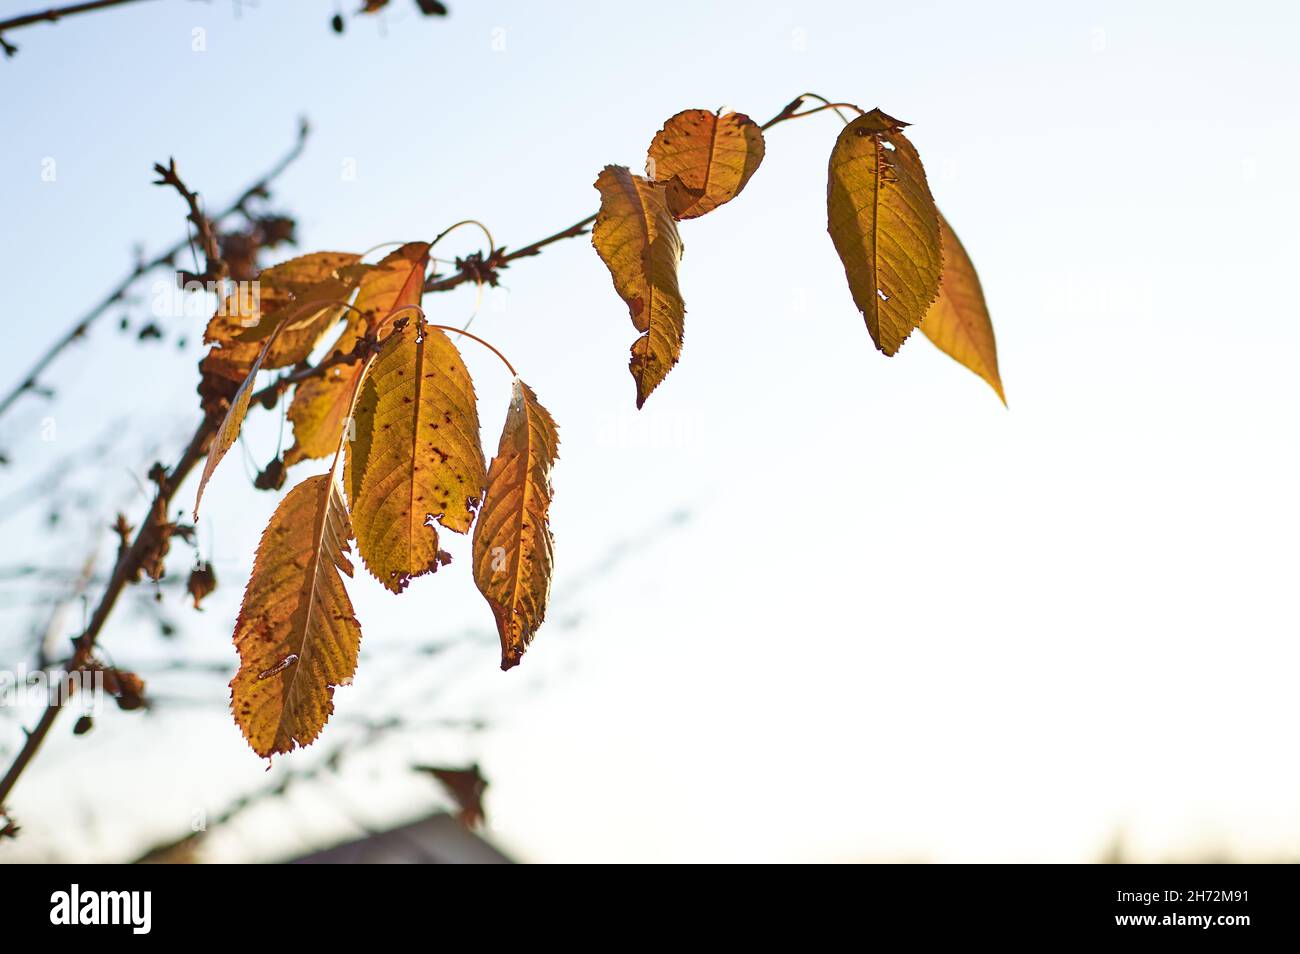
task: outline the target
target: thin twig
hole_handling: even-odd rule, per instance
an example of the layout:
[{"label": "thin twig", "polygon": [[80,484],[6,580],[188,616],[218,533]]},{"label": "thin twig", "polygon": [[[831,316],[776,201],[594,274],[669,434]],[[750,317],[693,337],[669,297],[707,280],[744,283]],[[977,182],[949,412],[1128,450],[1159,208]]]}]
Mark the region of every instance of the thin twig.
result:
[{"label": "thin twig", "polygon": [[544,247],[561,240],[587,234],[589,225],[595,221],[597,215],[593,214],[559,232],[509,253],[503,248],[494,249],[487,257],[471,256],[463,262],[462,270],[448,277],[433,276],[425,283],[424,292],[448,291],[468,281],[487,281],[494,284],[495,273],[517,259],[538,254]]},{"label": "thin twig", "polygon": [[[24,392],[37,390],[39,376],[68,346],[85,337],[93,323],[117,303],[123,300],[133,284],[141,277],[151,271],[167,266],[173,266],[178,255],[189,246],[188,236],[149,261],[138,263],[128,275],[66,333],[52,344],[19,381],[0,401],[0,416],[7,412]],[[267,196],[270,183],[302,154],[310,129],[305,120],[300,125],[295,145],[275,166],[241,193],[235,201],[210,219],[215,224],[246,209],[248,202],[254,198]]]},{"label": "thin twig", "polygon": [[[89,1],[19,16],[0,22],[0,34],[9,31],[44,22],[53,23],[70,16],[94,11],[137,1],[138,0],[87,0]],[[7,56],[11,57],[18,51],[17,47],[7,42],[0,35],[0,45]]]},{"label": "thin twig", "polygon": [[[815,114],[829,109],[833,110],[847,124],[850,120],[839,110],[844,109],[854,109],[860,116],[866,112],[854,103],[835,103],[815,93],[803,93],[791,101],[774,117],[760,126],[761,130],[765,131],[782,122]],[[804,100],[810,98],[820,101],[823,105],[802,112],[798,111]]]},{"label": "thin twig", "polygon": [[227,275],[228,269],[220,253],[219,243],[211,221],[202,211],[197,193],[190,191],[178,174],[174,158],[170,158],[168,166],[155,164],[154,171],[160,178],[153,184],[173,187],[187,203],[189,210],[187,218],[194,226],[205,258],[205,270],[201,275],[182,270],[178,273],[183,286],[195,281],[205,284],[219,282]]}]

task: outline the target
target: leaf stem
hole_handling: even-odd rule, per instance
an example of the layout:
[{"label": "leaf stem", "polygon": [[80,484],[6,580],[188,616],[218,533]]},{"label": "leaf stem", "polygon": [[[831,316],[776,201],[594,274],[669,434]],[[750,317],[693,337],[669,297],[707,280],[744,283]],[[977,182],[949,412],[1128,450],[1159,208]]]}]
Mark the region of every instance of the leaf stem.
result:
[{"label": "leaf stem", "polygon": [[489,247],[489,258],[495,253],[496,247],[490,230],[479,220],[470,219],[457,222],[440,232],[430,243],[430,249],[437,245],[442,239],[458,228],[466,226],[475,226],[483,232],[487,239]]},{"label": "leaf stem", "polygon": [[430,328],[465,336],[485,347],[497,356],[514,377],[518,377],[516,370],[500,350],[484,339],[462,328],[426,322],[425,311],[419,305],[408,304],[393,310],[386,316],[385,321],[389,321],[398,314],[408,311],[414,311],[418,313],[419,319],[423,327]]},{"label": "leaf stem", "polygon": [[[835,103],[815,93],[803,93],[790,102],[775,116],[759,128],[765,131],[783,121],[806,117],[830,109],[834,110],[846,124],[850,121],[839,111],[843,109],[853,109],[860,115],[864,114],[865,110],[855,104],[849,103]],[[797,111],[805,99],[814,99],[820,101],[823,105],[801,112]]]},{"label": "leaf stem", "polygon": [[426,327],[459,334],[469,338],[484,346],[498,357],[509,371],[513,378],[518,377],[518,373],[502,352],[484,339],[462,328],[435,324],[426,324]]}]

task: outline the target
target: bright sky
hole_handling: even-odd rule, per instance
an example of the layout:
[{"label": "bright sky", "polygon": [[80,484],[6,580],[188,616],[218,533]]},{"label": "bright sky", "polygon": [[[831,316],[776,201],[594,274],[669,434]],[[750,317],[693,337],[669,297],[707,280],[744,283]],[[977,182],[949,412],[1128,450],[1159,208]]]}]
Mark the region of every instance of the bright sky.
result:
[{"label": "bright sky", "polygon": [[[471,583],[463,544],[450,568],[394,599],[360,571],[351,589],[365,633],[360,668],[321,744],[353,737],[360,714],[490,718],[491,730],[468,737],[433,725],[362,751],[340,779],[249,817],[211,846],[219,858],[271,857],[431,809],[434,789],[407,769],[413,761],[482,762],[497,841],[524,860],[1095,860],[1121,830],[1135,858],[1300,856],[1297,670],[1297,306],[1275,290],[1294,271],[1300,142],[1295,9],[1279,4],[679,3],[617,13],[606,3],[453,2],[449,21],[423,20],[408,2],[337,37],[328,30],[331,3],[157,2],[13,34],[21,54],[0,64],[4,386],[129,267],[133,242],[155,251],[176,239],[184,212],[175,194],[149,186],[151,164],[168,156],[215,207],[287,149],[301,113],[316,127],[306,155],[277,185],[278,204],[299,216],[301,250],[348,249],[429,237],[457,219],[478,217],[509,247],[539,239],[595,211],[594,177],[607,162],[640,167],[653,132],[680,108],[726,106],[765,120],[803,90],[882,109],[909,122],[937,199],[978,266],[991,307],[1009,405],[919,336],[891,360],[874,351],[825,230],[825,164],[840,124],[830,113],[772,129],[763,166],[736,203],[683,227],[687,337],[681,364],[638,413],[625,361],[634,329],[585,237],[512,267],[473,325],[507,353],[560,423],[563,456],[555,474],[556,606],[521,668],[498,673],[490,613]],[[11,802],[37,845],[115,858],[318,756],[300,752],[264,772],[223,709],[227,673],[176,680],[150,664],[180,656],[234,665],[230,637],[250,554],[276,500],[252,489],[238,448],[213,479],[199,533],[222,584],[201,615],[168,590],[164,608],[186,627],[180,643],[162,645],[148,616],[124,611],[102,640],[115,659],[165,689],[211,703],[104,717],[85,741],[63,726]],[[16,464],[0,474],[1,497],[122,419],[108,463],[79,477],[138,515],[149,443],[170,461],[195,424],[199,318],[180,318],[190,345],[142,347],[115,332],[115,315],[57,365],[58,399],[24,401],[0,426]],[[465,352],[478,383],[486,446],[493,449],[509,395],[506,373],[478,350]],[[20,513],[7,524],[13,561],[79,563],[81,550],[52,552],[37,513]],[[245,442],[258,463],[275,453],[278,416],[257,411]],[[436,321],[463,323],[475,305],[471,289],[425,301]],[[431,663],[403,649],[470,629],[480,636]],[[24,634],[33,610],[8,607],[4,628]],[[79,514],[84,539],[111,514]],[[449,250],[477,248],[468,231]]]}]

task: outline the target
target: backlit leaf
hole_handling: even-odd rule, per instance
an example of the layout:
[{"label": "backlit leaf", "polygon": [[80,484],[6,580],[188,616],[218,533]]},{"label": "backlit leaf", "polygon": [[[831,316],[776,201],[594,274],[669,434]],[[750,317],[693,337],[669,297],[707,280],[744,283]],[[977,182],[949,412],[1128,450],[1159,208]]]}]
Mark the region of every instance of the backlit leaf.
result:
[{"label": "backlit leaf", "polygon": [[266,356],[278,338],[274,334],[261,348],[246,377],[232,399],[220,426],[210,444],[196,495],[193,516],[197,521],[199,508],[206,485],[220,462],[238,437],[248,410],[258,374]]},{"label": "backlit leaf", "polygon": [[[428,261],[428,243],[408,243],[388,255],[362,277],[352,309],[348,311],[346,324],[329,352],[349,353],[367,332],[381,338],[391,325],[390,316],[404,305],[419,305],[424,274]],[[323,376],[309,379],[298,385],[287,414],[293,426],[295,442],[285,454],[286,466],[305,459],[327,457],[334,453],[347,418],[353,393],[361,377],[364,362],[358,361],[330,368]],[[348,456],[344,479],[350,498],[355,497],[353,480],[365,469],[357,467],[357,461],[364,458],[368,435],[355,435]],[[400,313],[412,319],[412,312],[407,310]]]},{"label": "backlit leaf", "polygon": [[683,248],[668,205],[664,186],[633,174],[625,167],[610,165],[601,172],[595,184],[601,196],[601,206],[592,231],[592,243],[610,271],[618,294],[627,304],[633,324],[643,334],[633,343],[629,367],[636,384],[638,409],[676,363],[682,349],[685,307],[678,287],[677,270]]},{"label": "backlit leaf", "polygon": [[922,322],[921,330],[936,346],[985,380],[993,388],[1005,405],[1006,401],[999,373],[995,337],[979,279],[969,255],[945,218],[940,217],[944,264],[939,295]]},{"label": "backlit leaf", "polygon": [[548,515],[552,497],[551,470],[558,455],[558,433],[553,419],[523,380],[516,379],[497,454],[489,469],[487,494],[474,532],[473,559],[475,582],[493,610],[501,642],[503,671],[517,665],[545,616],[553,569],[553,542]]},{"label": "backlit leaf", "polygon": [[829,163],[828,202],[828,230],[845,269],[852,296],[878,349],[893,356],[914,328],[920,325],[938,291],[942,262],[938,216],[917,151],[900,130],[904,124],[876,109],[848,123],[836,141]]},{"label": "backlit leaf", "polygon": [[435,522],[458,533],[468,532],[483,496],[486,477],[473,384],[459,352],[443,331],[428,327],[420,318],[390,336],[364,380],[355,413],[359,433],[364,426],[372,436],[361,489],[351,507],[360,554],[368,570],[388,589],[400,593],[412,578],[435,571],[450,558],[439,549]]},{"label": "backlit leaf", "polygon": [[729,201],[740,193],[763,159],[765,146],[762,131],[748,116],[738,113],[716,114],[707,110],[691,109],[673,115],[655,136],[649,149],[647,172],[649,178],[665,184],[670,211],[678,220],[698,217]]},{"label": "backlit leaf", "polygon": [[352,534],[340,488],[332,473],[310,477],[295,486],[281,501],[262,536],[233,636],[241,666],[230,684],[232,713],[251,747],[263,758],[312,743],[332,714],[334,687],[349,683],[356,669],[361,631],[340,574],[352,575],[348,542]]}]

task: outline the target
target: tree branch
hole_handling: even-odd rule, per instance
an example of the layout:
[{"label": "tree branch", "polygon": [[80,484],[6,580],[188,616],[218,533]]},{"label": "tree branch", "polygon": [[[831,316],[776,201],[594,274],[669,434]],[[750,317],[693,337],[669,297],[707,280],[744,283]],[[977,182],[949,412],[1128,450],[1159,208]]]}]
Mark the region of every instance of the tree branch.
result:
[{"label": "tree branch", "polygon": [[[216,415],[206,415],[181,457],[170,471],[155,476],[158,488],[156,499],[130,548],[124,548],[87,629],[74,643],[76,649],[67,671],[45,670],[75,686],[75,681],[69,674],[88,663],[101,630],[125,584],[137,579],[148,558],[155,553],[159,534],[171,530],[165,518],[171,496],[205,453],[221,422]],[[424,292],[448,291],[470,281],[496,285],[499,271],[518,259],[536,255],[552,243],[585,234],[597,217],[594,213],[562,230],[509,253],[502,248],[491,248],[486,256],[477,252],[457,261],[458,271],[447,277],[432,276],[424,283]],[[294,369],[253,394],[249,404],[273,407],[276,399],[290,385],[324,373],[330,366],[362,360],[378,343],[364,338],[349,353],[335,352],[314,366]],[[44,740],[61,707],[50,702],[0,784],[0,816],[4,811],[4,801]],[[830,109],[851,108],[862,112],[859,106],[832,102],[813,93],[802,94],[790,102],[762,128]],[[799,108],[807,97],[820,100],[824,105],[800,112]],[[34,372],[18,392],[34,384]],[[302,145],[301,136],[297,148],[279,168],[292,159]],[[0,404],[2,414],[16,394]]]},{"label": "tree branch", "polygon": [[[151,271],[166,266],[173,266],[176,258],[188,247],[190,237],[186,237],[150,261],[138,263],[126,277],[43,354],[12,389],[0,401],[0,416],[4,415],[24,392],[36,390],[39,376],[66,348],[86,335],[91,325],[115,304],[122,300],[136,280]],[[231,204],[210,219],[214,225],[238,212],[244,211],[248,202],[254,198],[267,196],[270,183],[301,155],[310,131],[305,119],[300,125],[296,142],[290,151],[263,176],[243,191]]]},{"label": "tree branch", "polygon": [[51,8],[44,11],[19,16],[0,22],[0,44],[6,56],[12,57],[19,49],[4,40],[2,34],[6,31],[10,31],[43,22],[54,23],[66,17],[139,1],[137,0],[89,0],[59,8]]},{"label": "tree branch", "polygon": [[433,292],[450,290],[470,280],[495,285],[498,271],[517,259],[539,254],[543,248],[560,240],[586,234],[597,216],[593,214],[563,230],[510,253],[505,252],[504,247],[492,250],[486,258],[478,252],[457,261],[461,270],[447,277],[432,276],[425,284],[424,292]]},{"label": "tree branch", "polygon": [[195,281],[205,284],[218,282],[227,275],[228,269],[222,258],[218,241],[212,222],[203,212],[199,203],[198,194],[188,189],[178,174],[174,158],[170,158],[168,166],[155,164],[154,171],[160,178],[153,184],[173,187],[187,203],[189,210],[187,218],[194,226],[205,258],[205,271],[198,275],[183,270],[179,273],[182,285]]},{"label": "tree branch", "polygon": [[[55,698],[68,700],[78,681],[72,676],[91,661],[98,637],[126,585],[138,579],[147,562],[156,554],[160,535],[171,531],[166,517],[172,496],[195,466],[206,456],[209,446],[222,421],[206,414],[183,453],[170,470],[161,473],[161,464],[155,467],[157,494],[130,547],[122,549],[86,630],[74,641],[74,653],[65,668],[48,667],[47,674],[64,682],[66,690]],[[563,239],[584,234],[595,218],[594,214],[554,234],[507,254],[498,249],[478,266],[469,265],[456,274],[426,283],[426,291],[446,291],[472,279],[486,280],[481,268],[501,269],[516,259],[539,254],[543,248]],[[288,372],[253,394],[249,405],[273,406],[276,398],[290,385],[320,375],[335,365],[361,360],[376,343],[363,340],[348,353],[335,352],[317,364]],[[4,803],[44,741],[63,706],[51,699],[0,783],[0,814],[4,814]]]}]

